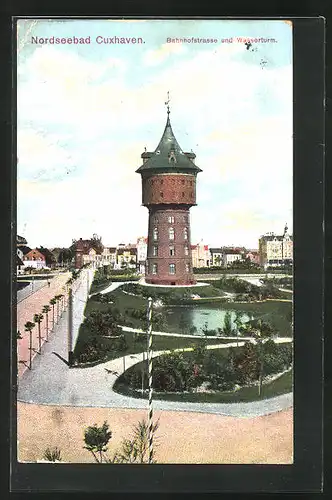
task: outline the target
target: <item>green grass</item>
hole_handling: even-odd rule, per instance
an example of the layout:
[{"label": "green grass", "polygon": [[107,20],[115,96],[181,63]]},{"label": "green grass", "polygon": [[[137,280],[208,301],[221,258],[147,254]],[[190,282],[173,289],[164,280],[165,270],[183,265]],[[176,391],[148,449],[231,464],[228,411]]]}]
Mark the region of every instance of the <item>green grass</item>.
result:
[{"label": "green grass", "polygon": [[[207,339],[198,336],[194,339],[182,337],[175,337],[156,335],[153,338],[153,351],[169,350],[189,347],[193,347],[201,342],[205,341],[207,345],[216,345],[230,342],[232,341],[215,338],[217,339]],[[119,357],[125,355],[136,354],[146,350],[147,346],[147,338],[145,333],[140,334],[140,341],[134,341],[135,336],[134,332],[123,332],[128,346],[126,351],[118,350],[110,350],[104,358],[97,361],[93,362],[89,366],[105,362]],[[77,342],[74,351],[74,355],[77,356],[84,350],[84,346],[88,344],[91,334],[90,330],[85,325],[81,325]],[[103,338],[103,343],[106,345],[111,344],[112,339]]]},{"label": "green grass", "polygon": [[[293,371],[290,370],[271,382],[263,384],[261,395],[258,394],[258,386],[243,387],[236,391],[208,393],[174,393],[158,392],[154,391],[154,399],[157,400],[205,403],[235,403],[256,401],[275,397],[292,391],[292,381]],[[140,399],[147,399],[146,395],[142,396],[141,392],[132,390],[124,383],[120,377],[113,386],[113,390],[118,393]],[[226,355],[229,349],[223,349],[220,353]],[[135,367],[139,371],[142,363],[138,363]]]},{"label": "green grass", "polygon": [[154,393],[155,399],[174,401],[199,402],[214,403],[234,403],[256,401],[270,398],[287,393],[292,391],[292,371],[289,371],[280,376],[279,378],[267,384],[263,384],[261,396],[258,393],[258,386],[244,387],[234,392],[206,393],[186,393],[182,394],[160,393]]},{"label": "green grass", "polygon": [[[225,310],[232,310],[251,314],[256,318],[261,318],[265,321],[269,322],[277,331],[280,336],[292,336],[291,318],[292,312],[292,303],[278,300],[270,300],[262,302],[242,303],[230,302],[223,302],[222,299],[211,299],[211,301],[203,300],[194,300],[190,302],[190,307],[199,307],[204,305],[204,308],[214,308],[219,307]],[[123,323],[124,326],[129,326],[135,328],[141,328],[141,321],[126,314],[126,310],[130,311],[134,309],[144,311],[147,305],[147,300],[141,297],[125,294],[121,289],[117,289],[109,294],[110,300],[114,300],[115,304],[104,304],[96,301],[90,298],[86,306],[85,315],[94,310],[99,310],[103,311],[112,310],[112,306],[118,308],[120,312],[126,319]],[[179,333],[176,328],[165,325],[164,331]],[[167,322],[167,316],[165,318]]]}]

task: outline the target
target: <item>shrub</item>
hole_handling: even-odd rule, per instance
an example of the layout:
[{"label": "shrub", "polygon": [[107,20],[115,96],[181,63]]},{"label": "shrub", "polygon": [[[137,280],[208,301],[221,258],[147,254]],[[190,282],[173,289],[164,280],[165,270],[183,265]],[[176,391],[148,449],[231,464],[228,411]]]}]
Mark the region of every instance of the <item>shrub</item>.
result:
[{"label": "shrub", "polygon": [[97,463],[102,463],[105,458],[104,454],[107,450],[107,446],[112,436],[112,433],[109,429],[109,425],[106,420],[100,428],[95,424],[87,428],[84,433],[84,440],[85,444],[84,448],[91,452]]},{"label": "shrub", "polygon": [[51,462],[62,461],[61,452],[61,451],[59,448],[55,447],[53,448],[47,448],[44,453],[43,455],[43,459],[48,461]]}]

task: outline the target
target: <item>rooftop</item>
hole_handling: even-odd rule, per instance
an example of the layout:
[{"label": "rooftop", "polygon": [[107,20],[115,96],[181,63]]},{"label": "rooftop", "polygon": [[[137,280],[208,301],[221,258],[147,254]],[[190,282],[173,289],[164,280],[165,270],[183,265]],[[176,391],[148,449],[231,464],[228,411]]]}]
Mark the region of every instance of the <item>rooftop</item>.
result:
[{"label": "rooftop", "polygon": [[193,160],[196,156],[193,152],[189,153],[183,152],[176,139],[171,126],[169,115],[169,108],[167,114],[167,119],[165,128],[159,144],[154,152],[146,152],[142,153],[141,157],[146,160],[135,172],[140,173],[151,170],[162,170],[168,172],[172,171],[176,172],[181,171],[201,172],[202,170],[194,164]]}]

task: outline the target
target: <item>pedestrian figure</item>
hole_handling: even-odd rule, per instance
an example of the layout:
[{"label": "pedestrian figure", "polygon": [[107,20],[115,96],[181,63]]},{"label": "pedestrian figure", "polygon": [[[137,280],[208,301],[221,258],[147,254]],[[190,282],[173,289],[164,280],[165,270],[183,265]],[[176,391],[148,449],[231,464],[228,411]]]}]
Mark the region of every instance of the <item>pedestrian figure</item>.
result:
[{"label": "pedestrian figure", "polygon": [[49,288],[50,286],[50,280],[48,278],[47,282]]}]

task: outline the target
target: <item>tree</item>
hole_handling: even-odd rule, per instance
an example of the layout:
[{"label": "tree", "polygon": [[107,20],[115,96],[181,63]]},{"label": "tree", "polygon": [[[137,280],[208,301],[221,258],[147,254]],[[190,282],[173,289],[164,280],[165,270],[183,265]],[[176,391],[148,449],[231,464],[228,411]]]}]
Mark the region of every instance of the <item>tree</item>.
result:
[{"label": "tree", "polygon": [[[115,453],[113,457],[109,462],[114,463],[149,463],[149,438],[148,425],[145,419],[143,419],[134,426],[133,433],[133,437],[130,439],[123,439],[121,449]],[[159,427],[159,420],[152,425],[152,431],[154,438],[154,443],[156,443],[155,433]],[[153,452],[152,459],[153,463],[155,463],[154,454]]]},{"label": "tree", "polygon": [[102,238],[96,234],[93,234],[92,238],[90,238],[90,243],[93,248],[99,253],[102,253],[104,247],[102,243]]},{"label": "tree", "polygon": [[226,336],[230,336],[232,334],[233,330],[233,328],[231,314],[228,310],[225,314],[224,319],[223,331]]},{"label": "tree", "polygon": [[56,299],[57,309],[57,323],[59,319],[59,307],[61,300],[62,302],[63,295],[61,294],[59,294],[54,297],[55,301]]},{"label": "tree", "polygon": [[201,330],[203,335],[208,335],[209,333],[208,327],[208,323],[206,322],[205,321],[203,328]]},{"label": "tree", "polygon": [[103,424],[100,428],[95,424],[87,428],[84,433],[84,440],[85,444],[84,448],[91,452],[97,463],[102,463],[105,459],[104,455],[108,448],[108,444],[112,436],[112,433],[109,429],[109,424],[105,420]]},{"label": "tree", "polygon": [[55,305],[57,302],[57,300],[54,296],[49,302],[52,307],[52,326],[54,329],[55,321]]},{"label": "tree", "polygon": [[181,333],[186,333],[188,331],[189,325],[185,318],[183,313],[181,312],[179,320],[179,328]]},{"label": "tree", "polygon": [[234,363],[236,368],[239,381],[244,384],[250,383],[254,380],[257,380],[259,373],[259,361],[257,355],[257,350],[254,345],[250,342],[245,342],[243,349],[238,353],[234,357]]},{"label": "tree", "polygon": [[42,313],[46,315],[46,341],[48,341],[49,328],[48,327],[48,314],[51,309],[49,305],[44,305],[42,311]]},{"label": "tree", "polygon": [[41,329],[40,324],[43,318],[43,314],[35,314],[34,317],[34,322],[38,324],[38,331],[39,349],[39,355],[41,352]]},{"label": "tree", "polygon": [[237,344],[237,348],[238,346],[239,336],[241,328],[243,324],[242,318],[242,314],[239,312],[237,312],[235,317],[234,322],[236,326]]},{"label": "tree", "polygon": [[86,318],[84,322],[85,324],[90,330],[93,333],[100,336],[118,336],[122,334],[122,329],[117,324],[118,316],[113,309],[112,313],[101,311],[92,311]]},{"label": "tree", "polygon": [[25,331],[29,332],[29,369],[31,369],[32,365],[32,331],[35,325],[35,323],[28,321],[29,322],[25,323]]}]

